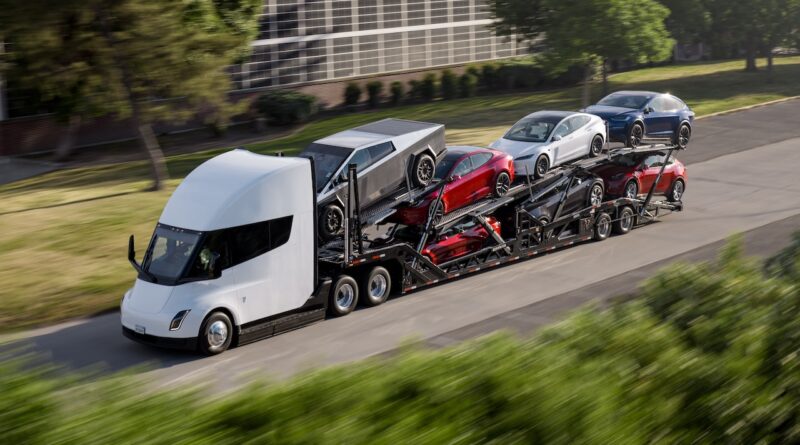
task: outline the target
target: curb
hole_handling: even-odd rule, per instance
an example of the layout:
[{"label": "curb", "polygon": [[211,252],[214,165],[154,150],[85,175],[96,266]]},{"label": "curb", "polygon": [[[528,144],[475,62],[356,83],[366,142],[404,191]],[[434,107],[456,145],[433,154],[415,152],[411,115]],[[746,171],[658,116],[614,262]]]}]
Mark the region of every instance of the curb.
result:
[{"label": "curb", "polygon": [[800,99],[800,96],[792,96],[765,102],[751,105],[728,110],[721,111],[706,115],[699,116],[694,120],[701,120],[707,118],[726,115],[729,114],[752,109],[776,104],[790,101]]}]

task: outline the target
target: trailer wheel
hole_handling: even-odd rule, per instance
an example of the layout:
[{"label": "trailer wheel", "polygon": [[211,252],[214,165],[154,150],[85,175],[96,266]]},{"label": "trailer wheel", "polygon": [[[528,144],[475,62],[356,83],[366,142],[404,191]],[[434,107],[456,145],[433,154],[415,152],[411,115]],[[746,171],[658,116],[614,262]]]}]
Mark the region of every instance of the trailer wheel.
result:
[{"label": "trailer wheel", "polygon": [[199,333],[198,343],[198,347],[201,353],[209,356],[219,354],[227,350],[231,343],[233,335],[233,327],[230,318],[223,312],[217,311],[210,314],[204,322]]},{"label": "trailer wheel", "polygon": [[611,232],[612,228],[612,219],[610,215],[605,212],[601,212],[597,217],[595,223],[594,235],[594,239],[598,241],[602,241],[608,238]]},{"label": "trailer wheel", "polygon": [[682,199],[685,189],[685,185],[682,179],[677,179],[672,185],[672,186],[667,194],[667,200],[670,202],[678,202]]},{"label": "trailer wheel", "polygon": [[635,218],[635,213],[631,207],[625,205],[620,212],[618,218],[613,225],[613,233],[620,235],[628,234],[632,228],[634,224]]},{"label": "trailer wheel", "polygon": [[344,222],[344,212],[337,204],[330,204],[325,206],[320,214],[320,221],[319,225],[320,235],[324,240],[328,240],[342,233]]},{"label": "trailer wheel", "polygon": [[415,186],[420,187],[426,186],[433,180],[436,165],[434,160],[429,154],[420,154],[417,158],[414,164],[412,177]]},{"label": "trailer wheel", "polygon": [[337,280],[330,295],[329,310],[330,314],[337,317],[346,315],[353,311],[358,302],[358,286],[355,280],[351,277],[347,275],[341,275]]},{"label": "trailer wheel", "polygon": [[391,276],[387,269],[380,266],[376,266],[364,278],[361,291],[363,304],[370,307],[379,305],[385,302],[388,298],[391,292]]}]

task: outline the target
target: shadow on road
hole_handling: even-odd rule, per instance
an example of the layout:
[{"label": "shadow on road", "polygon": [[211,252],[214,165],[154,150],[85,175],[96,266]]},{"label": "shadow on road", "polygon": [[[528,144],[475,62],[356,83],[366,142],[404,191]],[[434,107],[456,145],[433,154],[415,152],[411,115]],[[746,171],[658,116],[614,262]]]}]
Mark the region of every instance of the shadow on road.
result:
[{"label": "shadow on road", "polygon": [[162,350],[133,342],[122,335],[118,312],[88,319],[87,320],[39,335],[1,345],[0,355],[4,360],[10,358],[24,358],[30,366],[45,365],[53,365],[65,371],[87,371],[94,373],[108,374],[124,370],[139,371],[166,368],[203,358],[196,353],[186,351]]}]

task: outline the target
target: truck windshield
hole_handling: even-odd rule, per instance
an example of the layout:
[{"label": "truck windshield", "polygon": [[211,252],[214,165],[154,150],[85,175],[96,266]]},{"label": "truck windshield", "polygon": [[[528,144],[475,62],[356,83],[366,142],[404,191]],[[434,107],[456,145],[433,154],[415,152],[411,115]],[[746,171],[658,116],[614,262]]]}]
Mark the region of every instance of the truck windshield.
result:
[{"label": "truck windshield", "polygon": [[159,282],[173,283],[180,278],[191,261],[200,239],[200,233],[182,230],[162,225],[158,225],[144,258],[142,268]]},{"label": "truck windshield", "polygon": [[312,157],[314,161],[315,170],[316,188],[317,193],[321,192],[341,166],[353,150],[348,148],[312,143],[300,154]]}]

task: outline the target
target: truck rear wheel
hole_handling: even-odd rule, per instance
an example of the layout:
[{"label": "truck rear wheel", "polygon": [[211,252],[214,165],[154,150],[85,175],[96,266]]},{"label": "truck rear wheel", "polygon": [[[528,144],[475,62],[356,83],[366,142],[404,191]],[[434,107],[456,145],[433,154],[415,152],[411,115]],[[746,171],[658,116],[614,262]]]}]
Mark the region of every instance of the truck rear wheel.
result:
[{"label": "truck rear wheel", "polygon": [[200,331],[198,340],[198,347],[201,353],[211,356],[219,354],[227,350],[231,343],[233,335],[233,328],[231,320],[224,312],[217,311],[211,313],[206,319],[203,324]]},{"label": "truck rear wheel", "polygon": [[612,219],[610,215],[605,212],[601,212],[597,217],[595,222],[594,235],[594,239],[598,241],[602,241],[606,239],[610,236],[612,227]]},{"label": "truck rear wheel", "polygon": [[388,298],[391,292],[391,276],[387,269],[380,266],[376,266],[363,278],[361,292],[363,305],[371,307],[380,305],[385,302]]},{"label": "truck rear wheel", "polygon": [[632,228],[634,224],[635,218],[635,214],[632,208],[628,206],[622,208],[616,221],[614,221],[613,228],[613,233],[620,235],[628,234]]},{"label": "truck rear wheel", "polygon": [[358,302],[358,286],[355,280],[351,277],[347,275],[341,275],[336,281],[331,293],[328,309],[330,314],[337,317],[346,315],[354,310]]}]

